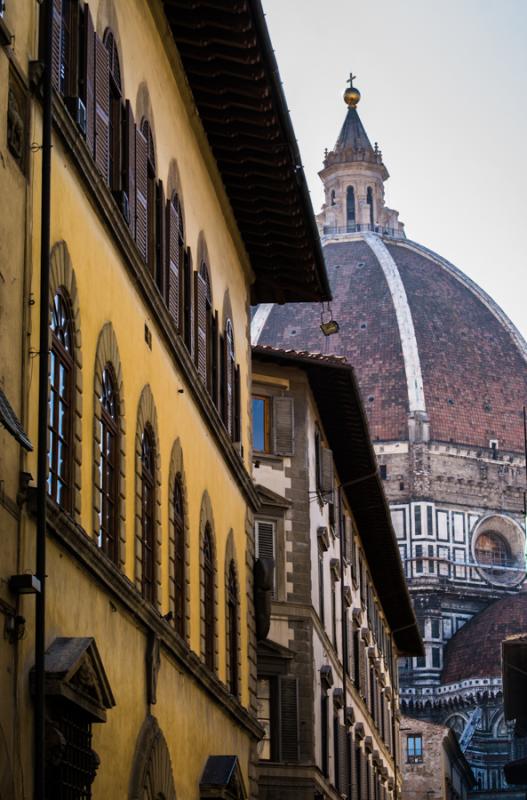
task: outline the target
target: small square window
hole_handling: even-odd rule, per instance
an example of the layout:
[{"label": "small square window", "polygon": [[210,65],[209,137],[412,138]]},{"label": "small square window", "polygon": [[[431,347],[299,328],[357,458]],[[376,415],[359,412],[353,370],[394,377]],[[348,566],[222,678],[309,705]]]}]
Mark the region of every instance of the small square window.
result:
[{"label": "small square window", "polygon": [[407,763],[422,763],[423,759],[423,751],[422,736],[418,734],[407,735]]}]

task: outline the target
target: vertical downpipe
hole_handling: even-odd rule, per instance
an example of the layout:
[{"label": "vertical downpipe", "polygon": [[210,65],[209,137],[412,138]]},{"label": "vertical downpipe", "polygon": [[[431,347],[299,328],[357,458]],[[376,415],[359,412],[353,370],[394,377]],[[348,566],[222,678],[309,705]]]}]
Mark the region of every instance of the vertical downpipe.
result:
[{"label": "vertical downpipe", "polygon": [[45,641],[45,604],[47,472],[48,380],[50,238],[52,102],[52,44],[53,0],[47,0],[40,10],[45,16],[42,28],[44,39],[43,57],[44,61],[43,85],[41,214],[40,291],[38,415],[37,499],[36,573],[41,588],[36,597],[35,630],[35,706],[34,749],[34,800],[44,800],[45,794],[45,674],[44,663]]}]

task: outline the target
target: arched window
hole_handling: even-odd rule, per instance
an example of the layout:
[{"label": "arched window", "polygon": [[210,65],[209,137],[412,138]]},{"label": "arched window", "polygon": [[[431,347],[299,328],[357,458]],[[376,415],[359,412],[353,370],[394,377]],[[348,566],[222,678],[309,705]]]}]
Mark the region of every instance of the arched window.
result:
[{"label": "arched window", "polygon": [[185,537],[183,496],[181,480],[181,476],[179,475],[175,479],[173,500],[174,526],[174,611],[174,625],[177,632],[181,637],[185,637]]},{"label": "arched window", "polygon": [[480,533],[477,539],[475,547],[475,551],[476,559],[479,564],[492,568],[497,568],[511,565],[511,554],[507,542],[498,534],[491,531]]},{"label": "arched window", "polygon": [[74,384],[73,329],[70,302],[64,291],[60,288],[54,296],[51,318],[50,387],[49,406],[48,493],[57,504],[67,510],[71,510],[72,490],[73,390]]},{"label": "arched window", "polygon": [[195,273],[196,332],[195,360],[198,371],[209,393],[213,396],[213,376],[215,368],[212,298],[211,286],[208,269],[206,263],[202,261],[199,272]]},{"label": "arched window", "polygon": [[238,690],[239,675],[238,666],[238,591],[236,571],[234,561],[231,561],[228,574],[227,597],[227,620],[228,626],[227,637],[228,659],[228,684],[229,690],[233,695],[238,696]]},{"label": "arched window", "polygon": [[355,200],[354,187],[350,185],[347,189],[347,227],[354,226],[356,221]]},{"label": "arched window", "polygon": [[109,364],[103,369],[102,380],[102,390],[100,399],[100,459],[99,464],[100,478],[99,482],[100,492],[98,546],[105,552],[107,556],[117,563],[118,559],[119,525],[119,458],[120,454],[119,439],[119,406],[116,381],[113,367]]},{"label": "arched window", "polygon": [[141,546],[142,554],[142,574],[141,587],[142,595],[148,602],[156,603],[155,581],[155,460],[156,456],[154,435],[152,429],[147,424],[142,436],[141,460],[142,464],[141,482],[142,487]]},{"label": "arched window", "polygon": [[367,187],[367,203],[369,207],[370,226],[373,231],[374,225],[374,215],[373,194],[372,187]]},{"label": "arched window", "polygon": [[336,194],[335,190],[331,190],[330,197],[330,205],[333,206],[336,204]]},{"label": "arched window", "polygon": [[[108,53],[109,69],[109,182],[111,190],[116,193],[116,199],[120,202],[120,194],[122,187],[122,96],[121,73],[117,45],[112,31],[107,29],[103,38],[104,45]],[[121,202],[120,207],[124,208]]]},{"label": "arched window", "polygon": [[166,283],[166,302],[177,331],[182,332],[184,324],[184,317],[183,308],[185,300],[185,288],[183,280],[184,274],[184,230],[182,209],[178,195],[174,193],[168,204],[167,220],[168,230],[167,240],[168,244],[168,273]]},{"label": "arched window", "polygon": [[209,523],[206,524],[203,540],[203,598],[204,628],[204,657],[205,663],[209,669],[214,670],[215,664],[215,579],[214,556],[212,533]]}]

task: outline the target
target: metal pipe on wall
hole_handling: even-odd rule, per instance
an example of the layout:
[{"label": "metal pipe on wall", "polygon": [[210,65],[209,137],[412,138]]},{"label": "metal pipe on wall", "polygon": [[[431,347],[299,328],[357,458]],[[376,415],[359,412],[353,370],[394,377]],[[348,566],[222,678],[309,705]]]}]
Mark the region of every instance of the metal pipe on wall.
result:
[{"label": "metal pipe on wall", "polygon": [[44,67],[42,83],[43,94],[42,115],[42,178],[41,193],[40,294],[38,410],[37,498],[36,575],[40,582],[40,591],[36,596],[35,627],[35,704],[34,727],[34,800],[44,800],[45,794],[45,667],[44,663],[45,643],[45,606],[47,503],[47,474],[48,464],[47,441],[48,414],[49,288],[50,258],[51,164],[52,130],[52,42],[53,0],[48,0],[40,8],[40,13],[44,15],[42,56]]}]

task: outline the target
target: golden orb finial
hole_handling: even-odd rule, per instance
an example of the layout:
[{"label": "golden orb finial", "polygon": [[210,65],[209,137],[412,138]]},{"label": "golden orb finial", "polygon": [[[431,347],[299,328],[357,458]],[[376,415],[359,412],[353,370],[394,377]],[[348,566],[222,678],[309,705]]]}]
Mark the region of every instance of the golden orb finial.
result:
[{"label": "golden orb finial", "polygon": [[345,103],[352,108],[356,108],[361,98],[361,93],[357,88],[353,86],[353,81],[356,77],[351,73],[348,81],[349,85],[346,89],[343,96]]}]

